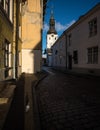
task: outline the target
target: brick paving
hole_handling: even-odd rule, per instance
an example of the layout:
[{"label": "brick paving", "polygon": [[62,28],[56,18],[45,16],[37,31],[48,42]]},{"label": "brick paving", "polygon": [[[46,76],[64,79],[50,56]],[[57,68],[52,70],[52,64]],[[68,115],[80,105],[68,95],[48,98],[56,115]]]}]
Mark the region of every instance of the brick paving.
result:
[{"label": "brick paving", "polygon": [[93,77],[85,77],[71,75],[59,73],[54,73],[56,74],[50,74],[42,81],[40,83],[36,88],[37,102],[38,102],[39,112],[41,127],[42,130],[100,130],[100,82],[99,78]]}]

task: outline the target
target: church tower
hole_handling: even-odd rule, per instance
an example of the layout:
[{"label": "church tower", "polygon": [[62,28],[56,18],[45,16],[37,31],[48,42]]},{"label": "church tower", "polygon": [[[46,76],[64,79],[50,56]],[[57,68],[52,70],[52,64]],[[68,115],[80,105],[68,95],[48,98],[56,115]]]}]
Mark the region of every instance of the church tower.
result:
[{"label": "church tower", "polygon": [[52,66],[52,47],[55,42],[58,38],[58,35],[55,29],[55,21],[53,13],[53,12],[52,10],[51,15],[49,22],[49,29],[47,33],[47,62],[48,66]]}]

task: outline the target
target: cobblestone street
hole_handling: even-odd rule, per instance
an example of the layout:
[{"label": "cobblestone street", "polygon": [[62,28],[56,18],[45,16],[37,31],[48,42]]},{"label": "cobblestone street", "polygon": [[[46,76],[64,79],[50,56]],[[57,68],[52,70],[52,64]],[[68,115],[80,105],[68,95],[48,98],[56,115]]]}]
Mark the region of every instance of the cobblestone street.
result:
[{"label": "cobblestone street", "polygon": [[40,83],[36,88],[37,101],[38,103],[40,117],[40,121],[42,130],[88,130],[86,129],[93,130],[100,130],[100,80],[95,77],[85,77],[72,75],[60,73],[58,72],[53,73],[52,71],[44,80],[43,79]]}]

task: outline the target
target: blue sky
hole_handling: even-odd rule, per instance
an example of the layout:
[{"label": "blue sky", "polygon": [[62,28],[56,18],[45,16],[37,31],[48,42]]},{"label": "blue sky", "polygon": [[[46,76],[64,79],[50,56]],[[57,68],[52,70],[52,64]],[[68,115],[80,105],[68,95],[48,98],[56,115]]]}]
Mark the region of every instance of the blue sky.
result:
[{"label": "blue sky", "polygon": [[59,36],[61,35],[64,30],[65,30],[70,26],[76,21],[77,21],[80,16],[85,14],[86,13],[98,3],[100,2],[100,0],[48,0],[47,3],[47,7],[45,17],[43,30],[43,34],[42,49],[43,51],[46,47],[46,34],[48,30],[49,26],[49,22],[51,9],[53,7],[54,16],[56,24],[56,30]]}]

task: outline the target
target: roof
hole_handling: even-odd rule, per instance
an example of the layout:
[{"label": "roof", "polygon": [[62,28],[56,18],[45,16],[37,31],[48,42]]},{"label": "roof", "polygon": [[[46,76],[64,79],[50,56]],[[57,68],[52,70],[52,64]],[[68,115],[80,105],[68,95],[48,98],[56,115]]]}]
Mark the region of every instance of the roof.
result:
[{"label": "roof", "polygon": [[64,31],[67,32],[74,28],[75,27],[82,22],[88,17],[92,14],[99,9],[100,9],[100,2],[97,4],[85,14],[80,16],[78,20],[68,28]]},{"label": "roof", "polygon": [[47,34],[51,34],[52,33],[57,34],[56,30],[55,29],[55,21],[53,13],[51,11],[51,15],[49,23],[49,29],[47,33]]}]

